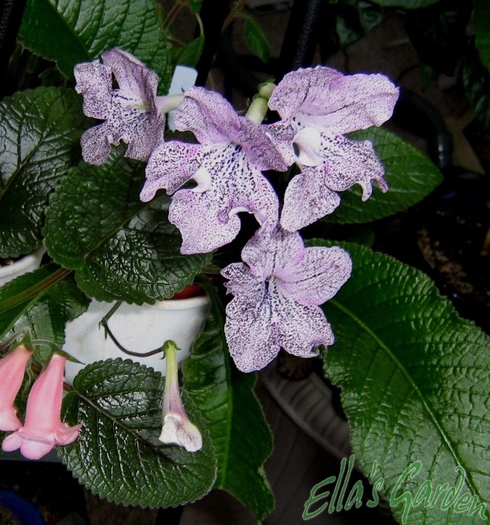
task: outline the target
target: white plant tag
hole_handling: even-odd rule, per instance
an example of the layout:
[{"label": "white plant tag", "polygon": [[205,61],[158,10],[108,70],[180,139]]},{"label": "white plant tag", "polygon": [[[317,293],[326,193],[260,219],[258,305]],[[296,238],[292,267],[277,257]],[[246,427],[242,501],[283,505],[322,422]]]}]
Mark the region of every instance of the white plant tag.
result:
[{"label": "white plant tag", "polygon": [[[169,91],[169,95],[184,93],[188,88],[194,85],[197,77],[197,71],[193,68],[187,66],[177,65],[174,72]],[[169,112],[167,119],[169,129],[173,131],[175,130],[174,120],[175,110]]]}]

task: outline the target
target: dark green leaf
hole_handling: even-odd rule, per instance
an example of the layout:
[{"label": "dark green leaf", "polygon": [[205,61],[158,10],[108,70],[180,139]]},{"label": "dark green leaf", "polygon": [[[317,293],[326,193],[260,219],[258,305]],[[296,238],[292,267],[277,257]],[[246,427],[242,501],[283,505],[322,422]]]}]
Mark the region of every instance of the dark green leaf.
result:
[{"label": "dark green leaf", "polygon": [[[342,389],[342,404],[351,425],[353,450],[359,464],[373,483],[382,477],[384,485],[378,489],[391,503],[395,517],[401,521],[405,512],[408,516],[407,523],[416,525],[434,523],[481,523],[479,515],[456,511],[454,504],[445,510],[442,505],[448,487],[456,487],[463,471],[466,476],[460,494],[469,493],[479,502],[488,504],[490,481],[490,420],[488,416],[488,402],[490,390],[490,338],[472,323],[459,318],[449,301],[441,297],[432,281],[422,273],[387,256],[358,245],[345,245],[353,260],[353,275],[334,298],[326,304],[325,311],[337,341],[327,352],[324,366],[326,375]],[[434,505],[427,506],[424,501],[408,509],[403,500],[396,506],[397,497],[407,491],[413,502],[419,489],[423,492],[429,482],[433,499],[437,487],[446,487]],[[416,461],[421,461],[420,471],[413,477],[401,475]],[[378,467],[377,473],[371,473],[375,463]],[[484,509],[485,520],[490,514]]]},{"label": "dark green leaf", "polygon": [[389,185],[389,190],[383,194],[376,186],[371,197],[363,203],[361,199],[362,192],[357,185],[350,190],[341,194],[342,202],[338,209],[331,215],[327,216],[325,220],[342,224],[367,222],[392,215],[409,207],[419,202],[431,192],[442,180],[442,175],[436,166],[421,152],[392,133],[382,128],[372,128],[350,134],[351,138],[358,140],[370,140],[374,144],[376,152],[386,169],[385,178]]},{"label": "dark green leaf", "polygon": [[117,46],[133,54],[149,67],[158,72],[163,89],[169,84],[170,78],[168,46],[164,33],[158,23],[154,0],[28,0],[18,40],[26,47],[35,53],[55,62],[66,77],[73,77],[73,66],[80,62],[90,61],[98,57],[103,51]]},{"label": "dark green leaf", "polygon": [[406,9],[417,9],[424,8],[430,6],[439,2],[441,0],[372,0],[372,2],[381,6],[386,7],[398,7]]},{"label": "dark green leaf", "polygon": [[177,61],[179,65],[184,65],[190,67],[195,67],[197,64],[202,53],[204,44],[204,37],[205,36],[201,35],[184,48]]},{"label": "dark green leaf", "polygon": [[31,252],[41,245],[41,229],[49,195],[72,164],[74,159],[79,157],[79,140],[83,127],[87,120],[81,112],[81,99],[73,90],[54,88],[39,88],[32,91],[21,92],[0,102],[0,257],[14,257]]},{"label": "dark green leaf", "polygon": [[246,19],[245,26],[245,39],[248,47],[252,53],[253,53],[265,63],[270,59],[270,48],[266,37],[258,23],[250,17]]},{"label": "dark green leaf", "polygon": [[340,47],[344,48],[354,43],[364,36],[380,24],[386,18],[386,10],[379,6],[369,1],[357,0],[344,0],[336,4],[336,29],[338,34]]},{"label": "dark green leaf", "polygon": [[490,129],[490,73],[486,67],[481,63],[480,57],[474,45],[469,45],[463,64],[463,79],[466,95],[470,103],[471,107],[478,119],[486,129]]},{"label": "dark green leaf", "polygon": [[38,341],[42,340],[56,345],[61,349],[65,340],[65,324],[86,311],[89,302],[85,295],[77,288],[72,275],[67,276],[65,272],[59,272],[57,265],[51,264],[15,279],[0,288],[0,308],[8,302],[14,300],[15,306],[0,313],[0,340],[12,333],[23,333],[27,331],[32,339],[37,350],[37,356],[42,362],[48,358],[52,348]]},{"label": "dark green leaf", "polygon": [[486,68],[490,70],[490,3],[486,0],[478,0],[475,5],[474,23],[475,25],[475,45],[479,52],[481,61]]},{"label": "dark green leaf", "polygon": [[273,510],[274,503],[272,494],[265,478],[262,465],[272,451],[272,440],[269,428],[253,390],[255,382],[255,374],[242,374],[231,366],[223,331],[223,316],[219,299],[214,291],[213,306],[203,331],[194,346],[192,354],[183,364],[184,384],[204,416],[211,434],[218,463],[218,475],[214,487],[227,490],[246,506],[260,521]]},{"label": "dark green leaf", "polygon": [[212,488],[216,475],[216,462],[210,437],[203,419],[194,407],[188,396],[182,396],[189,419],[198,427],[203,437],[203,448],[193,454],[178,446],[162,444],[158,439],[162,426],[162,402],[164,383],[162,376],[151,369],[127,360],[115,359],[88,365],[74,379],[73,390],[64,401],[64,416],[70,424],[84,423],[80,435],[73,445],[58,448],[59,456],[76,478],[94,493],[116,503],[154,508],[182,505],[200,498]]},{"label": "dark green leaf", "polygon": [[149,303],[168,298],[191,282],[209,258],[209,255],[180,255],[181,236],[179,232],[168,222],[167,213],[169,198],[164,196],[147,204],[140,202],[139,194],[144,181],[144,164],[122,157],[124,147],[113,151],[107,163],[99,168],[82,163],[79,168],[73,170],[63,180],[50,201],[44,233],[46,246],[51,257],[62,266],[76,271],[77,284],[88,295],[102,301],[121,300],[130,303]]},{"label": "dark green leaf", "polygon": [[192,13],[198,13],[200,10],[202,6],[202,0],[189,0],[189,7]]},{"label": "dark green leaf", "polygon": [[425,9],[407,12],[405,27],[408,35],[418,54],[420,61],[433,69],[438,73],[444,73],[448,75],[453,75],[456,67],[463,55],[467,42],[466,30],[472,11],[471,2],[461,2],[461,0],[441,0],[436,4]]}]

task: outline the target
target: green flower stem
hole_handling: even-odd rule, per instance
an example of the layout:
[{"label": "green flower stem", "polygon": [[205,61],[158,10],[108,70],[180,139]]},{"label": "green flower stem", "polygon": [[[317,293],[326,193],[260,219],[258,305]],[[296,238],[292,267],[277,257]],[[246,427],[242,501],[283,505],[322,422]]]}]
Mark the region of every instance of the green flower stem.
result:
[{"label": "green flower stem", "polygon": [[20,293],[1,302],[0,303],[0,314],[1,314],[22,304],[30,300],[45,291],[71,273],[71,270],[60,268],[51,275],[42,281],[28,289]]},{"label": "green flower stem", "polygon": [[170,395],[170,391],[172,387],[172,382],[170,378],[178,378],[178,366],[176,354],[177,349],[178,349],[174,341],[168,340],[164,344],[162,349],[164,353],[166,361],[166,375],[167,379],[165,382],[165,388],[164,399],[168,400]]}]

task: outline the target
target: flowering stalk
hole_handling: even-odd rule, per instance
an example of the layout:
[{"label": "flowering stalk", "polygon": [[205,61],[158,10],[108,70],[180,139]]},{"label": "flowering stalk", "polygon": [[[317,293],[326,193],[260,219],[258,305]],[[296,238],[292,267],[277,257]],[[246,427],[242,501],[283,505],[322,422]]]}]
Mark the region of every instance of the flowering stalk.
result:
[{"label": "flowering stalk", "polygon": [[14,431],[21,427],[22,423],[17,416],[17,411],[13,404],[23,380],[27,363],[31,356],[31,352],[27,350],[25,346],[21,345],[5,357],[0,360],[0,383],[2,386],[0,392],[0,431]]},{"label": "flowering stalk", "polygon": [[166,444],[176,444],[183,447],[189,452],[194,452],[202,449],[202,437],[197,427],[190,422],[183,406],[179,390],[178,379],[178,367],[176,355],[177,347],[173,341],[167,341],[164,345],[163,349],[165,353],[166,361],[166,374],[163,405],[163,425],[161,434],[159,440]]}]

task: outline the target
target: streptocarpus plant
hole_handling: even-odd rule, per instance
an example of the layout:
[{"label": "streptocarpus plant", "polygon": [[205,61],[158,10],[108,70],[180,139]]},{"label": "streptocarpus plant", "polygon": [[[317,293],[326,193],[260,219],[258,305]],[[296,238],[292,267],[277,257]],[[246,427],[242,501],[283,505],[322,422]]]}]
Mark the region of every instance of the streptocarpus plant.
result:
[{"label": "streptocarpus plant", "polygon": [[[60,73],[74,76],[63,87],[51,85],[18,92],[0,102],[0,227],[2,255],[17,256],[44,243],[50,263],[0,288],[0,335],[11,342],[17,334],[29,334],[34,357],[41,368],[65,358],[50,355],[64,346],[64,325],[84,312],[90,299],[141,304],[167,299],[198,277],[213,301],[210,315],[182,371],[183,387],[179,398],[174,367],[166,385],[159,373],[126,360],[102,361],[84,367],[67,390],[59,423],[75,430],[67,439],[50,440],[46,447],[65,443],[57,452],[78,479],[100,496],[125,504],[158,507],[182,505],[202,497],[213,487],[231,491],[260,521],[273,510],[271,491],[263,475],[263,463],[272,450],[271,436],[253,389],[256,371],[267,365],[281,349],[303,357],[322,356],[327,374],[343,388],[344,407],[351,423],[353,445],[357,460],[373,483],[381,476],[385,484],[377,489],[391,502],[395,516],[419,524],[461,517],[462,523],[476,523],[477,516],[428,504],[402,509],[395,496],[414,489],[413,479],[398,479],[414,460],[422,461],[421,476],[434,486],[452,482],[456,467],[465,470],[465,490],[485,503],[490,460],[486,408],[490,342],[482,332],[459,318],[426,277],[405,265],[362,246],[330,241],[324,233],[330,220],[360,225],[402,211],[423,199],[441,181],[439,172],[422,154],[380,126],[391,116],[399,89],[383,75],[346,75],[325,66],[297,70],[261,87],[244,116],[218,93],[199,86],[167,99],[171,55],[150,0],[103,3],[113,15],[119,13],[119,28],[103,16],[92,21],[93,8],[103,9],[98,0],[79,0],[77,21],[59,3],[47,0],[52,9],[38,13],[35,1],[28,3],[20,37],[27,49],[57,62]],[[40,15],[64,28],[58,36],[65,45],[50,47],[39,36]],[[19,420],[30,426],[29,406],[39,398],[34,389],[25,415],[19,402]],[[230,293],[224,299],[206,279],[210,275],[227,279],[216,286]],[[174,109],[177,132],[166,131],[166,111]],[[7,435],[4,448],[18,444],[20,433]],[[278,112],[278,120],[267,120],[268,109]],[[346,211],[346,202],[354,200],[357,206]],[[31,382],[19,394],[26,397]]]}]

